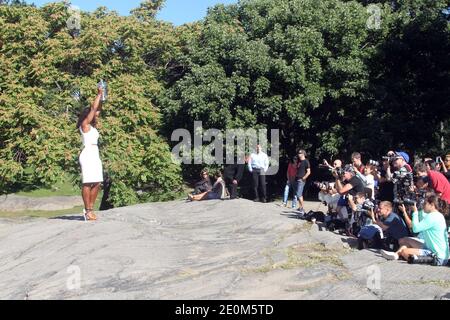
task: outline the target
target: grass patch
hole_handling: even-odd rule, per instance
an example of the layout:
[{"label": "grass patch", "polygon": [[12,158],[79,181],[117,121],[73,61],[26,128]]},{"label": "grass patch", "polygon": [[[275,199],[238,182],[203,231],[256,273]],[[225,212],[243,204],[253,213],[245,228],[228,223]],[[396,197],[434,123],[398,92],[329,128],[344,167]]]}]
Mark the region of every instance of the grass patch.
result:
[{"label": "grass patch", "polygon": [[339,267],[344,268],[344,265],[340,258],[344,254],[344,250],[340,251],[332,250],[325,248],[325,246],[321,244],[303,244],[301,245],[294,246],[287,248],[286,254],[288,258],[287,262],[278,266],[282,269],[291,269],[301,267],[311,267],[315,265],[322,264],[330,264]]},{"label": "grass patch", "polygon": [[42,197],[63,196],[77,196],[81,195],[81,190],[79,186],[75,186],[73,185],[69,176],[64,176],[61,182],[56,183],[55,185],[50,188],[26,188],[26,190],[22,190],[14,194],[21,196],[40,198]]},{"label": "grass patch", "polygon": [[[262,251],[262,255],[266,258],[267,263],[260,267],[244,270],[247,272],[266,273],[276,269],[287,270],[298,268],[307,268],[322,264],[327,264],[338,267],[344,271],[346,270],[345,266],[340,257],[349,251],[345,249],[339,250],[334,250],[328,249],[322,244],[317,243],[313,244],[302,244],[288,247],[285,251],[287,257],[287,261],[275,264],[272,255],[277,252],[274,249]],[[351,276],[345,272],[336,277],[339,280],[343,280],[347,279]]]},{"label": "grass patch", "polygon": [[75,207],[71,209],[64,210],[48,211],[25,211],[11,212],[5,211],[7,212],[0,211],[0,218],[36,218],[52,218],[65,215],[76,214],[80,214],[80,216],[83,209],[82,205],[81,207]]},{"label": "grass patch", "polygon": [[[37,210],[12,212],[6,211],[0,211],[0,218],[7,218],[11,219],[18,218],[16,219],[23,218],[52,218],[67,215],[72,215],[79,214],[81,217],[83,206],[78,206],[73,208],[64,210],[46,211]],[[98,211],[101,203],[102,194],[100,192],[97,198],[97,200],[94,206],[94,211]]]},{"label": "grass patch", "polygon": [[402,281],[401,284],[406,285],[435,285],[444,288],[449,289],[450,287],[450,280],[436,280],[430,279],[432,280],[426,280],[406,281]]}]

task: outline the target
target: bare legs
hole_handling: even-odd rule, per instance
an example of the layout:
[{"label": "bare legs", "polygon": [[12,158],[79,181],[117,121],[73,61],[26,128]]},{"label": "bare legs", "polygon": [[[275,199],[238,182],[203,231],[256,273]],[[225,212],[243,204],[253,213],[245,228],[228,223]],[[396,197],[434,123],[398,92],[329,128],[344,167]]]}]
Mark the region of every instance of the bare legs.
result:
[{"label": "bare legs", "polygon": [[419,255],[420,253],[420,249],[416,248],[407,248],[406,246],[402,246],[397,252],[398,256],[403,258],[404,260],[408,261],[409,256],[414,255]]},{"label": "bare legs", "polygon": [[207,197],[208,192],[204,192],[206,193],[202,193],[197,195],[189,195],[189,200],[194,201],[198,201],[205,200]]},{"label": "bare legs", "polygon": [[88,184],[83,184],[82,191],[82,196],[85,208],[87,212],[87,216],[89,220],[96,220],[96,217],[93,211],[95,203],[100,187],[100,183],[92,183]]},{"label": "bare legs", "polygon": [[408,261],[409,256],[414,255],[419,255],[420,253],[420,249],[423,249],[424,245],[423,243],[412,238],[407,237],[405,238],[399,239],[399,242],[400,248],[397,252],[398,257],[402,257],[404,260]]}]

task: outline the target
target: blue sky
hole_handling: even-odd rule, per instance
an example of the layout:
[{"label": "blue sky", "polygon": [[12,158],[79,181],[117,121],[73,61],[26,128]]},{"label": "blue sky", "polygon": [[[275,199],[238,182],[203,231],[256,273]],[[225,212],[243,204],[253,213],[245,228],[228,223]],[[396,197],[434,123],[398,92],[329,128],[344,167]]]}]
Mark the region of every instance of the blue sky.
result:
[{"label": "blue sky", "polygon": [[[219,3],[228,4],[237,3],[237,0],[166,0],[165,6],[158,16],[159,19],[168,21],[173,23],[176,25],[180,25],[184,23],[191,22],[204,18],[207,12],[207,8]],[[141,0],[72,0],[71,3],[84,11],[92,11],[101,6],[105,6],[112,10],[116,11],[122,15],[128,15],[130,10],[139,6]],[[38,6],[51,2],[60,2],[55,0],[27,0],[27,3],[33,3]]]}]

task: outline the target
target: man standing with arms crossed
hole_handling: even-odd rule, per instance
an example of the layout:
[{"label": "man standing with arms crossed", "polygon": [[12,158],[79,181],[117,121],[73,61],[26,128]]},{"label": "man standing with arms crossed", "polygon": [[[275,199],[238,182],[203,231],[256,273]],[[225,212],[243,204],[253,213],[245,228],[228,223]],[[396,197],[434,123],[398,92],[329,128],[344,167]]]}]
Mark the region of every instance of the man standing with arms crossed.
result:
[{"label": "man standing with arms crossed", "polygon": [[311,173],[310,164],[308,160],[306,158],[306,151],[304,150],[299,150],[298,155],[298,159],[299,159],[297,167],[298,168],[297,173],[296,179],[297,181],[297,197],[299,201],[299,206],[298,210],[301,215],[305,214],[305,211],[303,207],[304,203],[303,195],[304,189],[307,179],[310,175]]}]

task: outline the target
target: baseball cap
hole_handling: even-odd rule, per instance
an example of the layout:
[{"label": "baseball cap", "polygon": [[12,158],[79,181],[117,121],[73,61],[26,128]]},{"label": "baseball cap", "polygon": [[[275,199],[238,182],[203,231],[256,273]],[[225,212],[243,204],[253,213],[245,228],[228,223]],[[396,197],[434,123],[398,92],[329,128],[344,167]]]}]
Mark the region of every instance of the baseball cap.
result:
[{"label": "baseball cap", "polygon": [[396,159],[397,158],[403,158],[408,164],[410,159],[408,154],[404,152],[400,151],[399,151],[395,152]]},{"label": "baseball cap", "polygon": [[349,164],[347,164],[346,166],[345,164],[344,171],[346,172],[355,173],[355,171],[353,165]]}]

